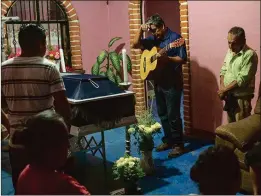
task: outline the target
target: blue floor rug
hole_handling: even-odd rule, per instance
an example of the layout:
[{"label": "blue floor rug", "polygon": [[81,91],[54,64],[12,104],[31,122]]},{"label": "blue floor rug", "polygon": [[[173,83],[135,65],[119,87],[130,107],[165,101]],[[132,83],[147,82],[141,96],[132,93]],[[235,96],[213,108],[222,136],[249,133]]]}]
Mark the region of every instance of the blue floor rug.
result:
[{"label": "blue floor rug", "polygon": [[[153,151],[153,155],[155,163],[156,169],[155,175],[151,176],[145,177],[139,181],[139,185],[142,189],[143,193],[149,195],[168,195],[191,194],[191,193],[198,194],[198,191],[196,186],[191,180],[189,176],[190,169],[201,152],[213,144],[205,141],[185,138],[186,142],[186,148],[190,150],[185,154],[177,158],[169,159],[167,156],[169,151],[161,152],[160,153]],[[116,129],[105,131],[106,154],[107,160],[107,175],[105,175],[101,155],[97,154],[93,157],[90,153],[85,154],[80,152],[74,154],[77,158],[77,164],[75,171],[72,175],[83,184],[87,187],[91,194],[96,194],[98,195],[107,194],[122,187],[122,182],[114,181],[111,175],[111,168],[114,162],[122,156],[124,155],[125,149],[125,132],[124,128],[118,128]],[[2,182],[1,195],[13,195],[14,193],[12,183],[8,153],[2,153],[2,171],[1,178]],[[131,155],[134,156],[141,157],[138,153],[137,148],[134,144],[134,138],[131,139]],[[162,133],[155,137],[155,145],[159,145],[161,142]],[[157,114],[155,102],[153,104],[153,112],[158,122],[159,120]],[[88,137],[93,136],[99,141],[101,137],[100,133],[96,133],[88,136]],[[183,106],[181,103],[181,108],[182,120],[183,118]]]},{"label": "blue floor rug", "polygon": [[[169,194],[173,195],[183,194],[198,193],[196,186],[191,180],[189,176],[190,169],[196,160],[198,156],[203,150],[214,144],[209,142],[197,140],[193,140],[189,139],[191,140],[186,140],[186,148],[190,151],[182,156],[176,158],[170,159],[168,157],[169,150],[162,152],[157,152],[153,151],[153,155],[155,163],[156,171],[155,175],[143,178],[139,183],[142,189],[144,194],[153,195],[169,195]],[[105,138],[108,138],[106,142],[107,157],[107,161],[114,162],[124,154],[125,139],[125,135],[123,129],[115,129],[112,133],[108,132],[105,134]],[[141,157],[138,153],[137,148],[134,144],[134,138],[132,138],[131,155],[134,156]],[[162,134],[155,137],[155,144],[157,145],[161,143]],[[113,138],[108,136],[114,134]]]},{"label": "blue floor rug", "polygon": [[[155,175],[144,178],[140,180],[139,184],[145,194],[153,195],[152,194],[162,195],[161,194],[167,195],[172,194],[172,195],[198,193],[196,186],[190,179],[189,174],[190,169],[196,160],[200,152],[212,145],[211,143],[198,140],[186,140],[186,147],[191,151],[177,158],[169,159],[167,157],[169,151],[161,152],[153,152],[154,162],[155,160],[156,171]],[[80,153],[76,153],[78,163],[76,174],[75,172],[75,177],[89,189],[92,194],[110,194],[108,193],[122,186],[113,181],[112,177],[110,176],[111,172],[111,167],[114,161],[124,155],[125,147],[125,133],[123,128],[110,130],[105,132],[106,148],[106,153],[108,169],[108,176],[106,181],[104,181],[104,174],[102,160],[100,155],[93,156],[89,154]],[[8,155],[7,153],[2,153],[2,171],[1,178],[2,182],[1,195],[13,195],[13,190],[10,172],[10,167]],[[131,155],[134,156],[140,157],[137,152],[137,148],[134,144],[134,138],[132,138]],[[163,134],[156,136],[155,141],[156,145],[160,144],[162,135]],[[100,134],[98,133],[92,135],[98,140],[100,139]]]}]

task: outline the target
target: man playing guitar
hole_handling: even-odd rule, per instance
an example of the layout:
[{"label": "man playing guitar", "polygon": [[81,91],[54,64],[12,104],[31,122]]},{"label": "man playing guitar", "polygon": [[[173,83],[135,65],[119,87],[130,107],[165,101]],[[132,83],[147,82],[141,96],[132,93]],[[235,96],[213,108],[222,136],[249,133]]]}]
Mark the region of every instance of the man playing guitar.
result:
[{"label": "man playing guitar", "polygon": [[[157,54],[158,62],[158,66],[149,77],[154,80],[155,88],[154,87],[158,113],[164,130],[163,143],[157,147],[157,151],[162,151],[173,148],[172,149],[168,156],[171,157],[175,157],[184,153],[183,129],[180,111],[181,96],[183,87],[182,64],[186,63],[187,56],[185,44],[180,47],[173,48],[169,50],[163,55]],[[163,48],[181,37],[180,35],[170,30],[165,24],[162,18],[157,13],[148,19],[146,23],[141,26],[134,38],[132,48],[146,50],[144,49],[151,50],[155,46],[159,48]],[[142,40],[142,33],[148,31],[152,33],[152,35]]]}]

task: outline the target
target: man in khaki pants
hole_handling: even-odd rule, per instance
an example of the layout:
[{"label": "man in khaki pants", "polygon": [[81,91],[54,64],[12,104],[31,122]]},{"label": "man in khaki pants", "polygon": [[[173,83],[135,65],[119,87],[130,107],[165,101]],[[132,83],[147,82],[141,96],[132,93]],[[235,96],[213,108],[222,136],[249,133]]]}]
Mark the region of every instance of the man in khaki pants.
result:
[{"label": "man in khaki pants", "polygon": [[245,32],[243,28],[239,27],[232,27],[228,33],[228,41],[229,49],[227,53],[222,67],[220,73],[220,88],[218,92],[219,97],[226,102],[224,109],[228,114],[228,123],[238,121],[250,115],[252,109],[251,104],[251,100],[254,96],[255,82],[255,75],[257,70],[258,58],[256,52],[248,46],[246,44]]}]

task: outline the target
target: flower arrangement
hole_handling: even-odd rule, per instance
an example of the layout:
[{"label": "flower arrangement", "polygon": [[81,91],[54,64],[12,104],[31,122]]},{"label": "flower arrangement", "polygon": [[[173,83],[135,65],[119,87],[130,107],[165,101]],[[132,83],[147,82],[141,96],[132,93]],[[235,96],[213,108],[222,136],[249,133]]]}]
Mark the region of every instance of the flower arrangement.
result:
[{"label": "flower arrangement", "polygon": [[67,74],[69,71],[70,73],[74,71],[74,69],[72,67],[68,66],[65,67],[66,69]]},{"label": "flower arrangement", "polygon": [[125,182],[134,183],[136,183],[138,179],[142,178],[145,175],[140,165],[140,160],[139,158],[126,155],[123,157],[122,157],[114,163],[113,168],[112,166],[114,180],[118,180],[121,179]]},{"label": "flower arrangement", "polygon": [[128,129],[128,133],[131,134],[133,134],[137,142],[134,143],[137,144],[138,144],[139,154],[140,152],[141,151],[152,151],[154,147],[154,143],[153,136],[155,136],[155,134],[160,133],[161,129],[161,124],[155,121],[155,119],[154,119],[151,111],[149,110],[145,110],[144,113],[137,117],[137,119],[138,123],[130,128]]},{"label": "flower arrangement", "polygon": [[55,49],[53,46],[48,46],[47,49],[46,55],[45,57],[50,60],[52,61],[59,60],[60,60],[60,53],[58,48]]},{"label": "flower arrangement", "polygon": [[16,53],[12,51],[14,50],[9,46],[8,46],[5,53],[6,53],[8,59],[20,56],[21,54],[21,49],[20,48],[16,48]]}]

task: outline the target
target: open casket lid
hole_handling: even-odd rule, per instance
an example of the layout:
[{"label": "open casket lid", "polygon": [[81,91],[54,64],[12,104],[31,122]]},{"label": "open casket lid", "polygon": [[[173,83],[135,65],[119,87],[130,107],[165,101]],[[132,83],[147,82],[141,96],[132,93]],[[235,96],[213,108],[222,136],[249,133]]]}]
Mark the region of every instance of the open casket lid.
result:
[{"label": "open casket lid", "polygon": [[66,90],[66,94],[68,99],[74,101],[72,102],[77,102],[77,100],[80,100],[93,99],[97,97],[102,97],[107,96],[124,93],[124,91],[106,77],[87,74],[62,74],[62,76]]}]

